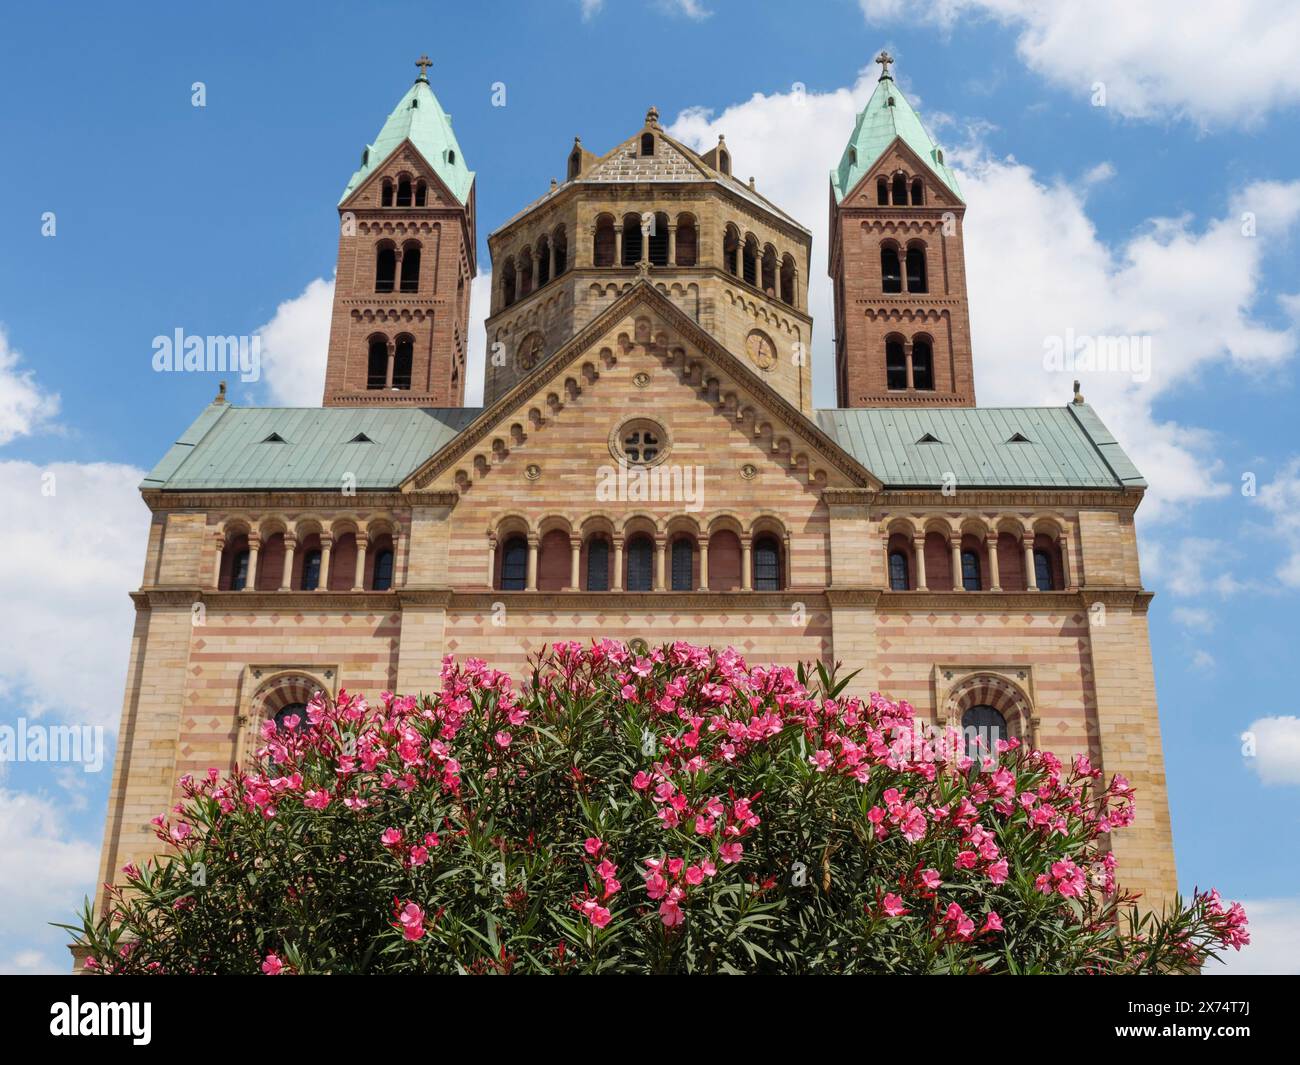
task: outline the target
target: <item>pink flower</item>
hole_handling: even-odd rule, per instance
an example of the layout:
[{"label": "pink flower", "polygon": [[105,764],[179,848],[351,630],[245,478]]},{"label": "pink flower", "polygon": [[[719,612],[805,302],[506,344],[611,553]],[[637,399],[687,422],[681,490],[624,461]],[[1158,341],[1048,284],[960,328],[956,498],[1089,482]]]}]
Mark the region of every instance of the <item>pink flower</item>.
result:
[{"label": "pink flower", "polygon": [[890,893],[885,895],[882,901],[882,908],[885,914],[890,917],[896,917],[904,915],[912,911],[905,907],[903,899],[896,894]]},{"label": "pink flower", "polygon": [[833,766],[834,762],[834,757],[830,751],[823,748],[815,752],[809,759],[815,767],[817,772],[824,772]]},{"label": "pink flower", "polygon": [[306,791],[303,801],[305,807],[317,810],[323,810],[328,807],[330,800],[329,793],[323,790],[313,790]]},{"label": "pink flower", "polygon": [[642,791],[648,789],[652,782],[650,776],[643,771],[638,771],[633,780],[633,786],[635,790]]},{"label": "pink flower", "polygon": [[664,877],[657,872],[652,872],[646,879],[646,888],[648,897],[652,900],[657,900],[663,897],[667,891],[667,883]]},{"label": "pink flower", "polygon": [[993,863],[989,866],[987,871],[991,882],[996,885],[1000,885],[1005,882],[1008,876],[1009,870],[1007,859],[1003,858]]},{"label": "pink flower", "polygon": [[192,832],[191,826],[184,822],[180,822],[171,829],[170,835],[172,839],[177,842],[182,842],[188,838]]},{"label": "pink flower", "polygon": [[603,906],[596,905],[591,908],[588,914],[589,919],[594,926],[598,928],[603,928],[607,926],[611,919],[611,911]]},{"label": "pink flower", "polygon": [[684,923],[684,913],[680,907],[680,900],[683,894],[680,888],[674,887],[669,894],[661,904],[659,910],[664,925],[670,928]]},{"label": "pink flower", "polygon": [[261,971],[267,975],[280,975],[283,971],[283,963],[276,953],[272,952],[267,955],[261,966]]},{"label": "pink flower", "polygon": [[595,837],[588,837],[584,842],[584,848],[587,854],[593,857],[598,856],[603,848],[603,844],[601,840]]},{"label": "pink flower", "polygon": [[414,941],[419,939],[425,934],[424,921],[424,910],[413,902],[409,902],[399,911],[397,927],[401,927],[406,941]]},{"label": "pink flower", "polygon": [[941,878],[937,870],[931,868],[920,871],[919,878],[920,883],[928,890],[935,890],[941,885]]},{"label": "pink flower", "polygon": [[402,841],[402,833],[400,829],[393,827],[389,827],[381,835],[381,841],[385,847],[396,847],[401,845]]},{"label": "pink flower", "polygon": [[724,863],[729,864],[733,864],[741,860],[743,853],[743,845],[738,842],[731,842],[723,844],[720,848],[720,856]]},{"label": "pink flower", "polygon": [[987,932],[999,932],[1003,930],[1003,924],[999,915],[994,911],[989,911],[987,915],[983,926],[980,931],[981,935]]},{"label": "pink flower", "polygon": [[423,864],[427,861],[428,855],[428,849],[422,845],[416,845],[411,847],[410,852],[410,861],[412,866],[418,866]]},{"label": "pink flower", "polygon": [[509,747],[512,742],[512,735],[507,731],[497,731],[494,737],[496,744],[503,749]]}]

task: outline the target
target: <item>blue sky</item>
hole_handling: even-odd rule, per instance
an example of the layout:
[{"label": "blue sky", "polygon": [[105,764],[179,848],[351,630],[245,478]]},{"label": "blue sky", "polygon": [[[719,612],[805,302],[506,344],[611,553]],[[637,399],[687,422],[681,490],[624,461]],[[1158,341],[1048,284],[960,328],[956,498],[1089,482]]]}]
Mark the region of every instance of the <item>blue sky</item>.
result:
[{"label": "blue sky", "polygon": [[[1153,484],[1138,516],[1146,583],[1156,591],[1151,623],[1180,880],[1255,904],[1260,944],[1233,961],[1237,970],[1295,968],[1300,941],[1300,724],[1291,675],[1300,595],[1300,441],[1295,430],[1297,321],[1300,316],[1300,17],[1267,3],[1096,2],[1075,13],[1029,0],[947,0],[943,3],[835,0],[800,6],[708,0],[559,0],[495,5],[355,4],[29,5],[9,11],[0,48],[0,346],[0,481],[15,517],[0,577],[6,600],[0,674],[11,697],[1,715],[116,726],[147,515],[133,486],[217,388],[215,375],[153,373],[151,338],[179,327],[196,334],[262,334],[269,354],[262,382],[231,386],[237,402],[318,403],[339,194],[366,144],[410,82],[421,51],[434,57],[431,81],[478,176],[481,268],[489,271],[485,234],[560,178],[573,136],[601,153],[636,129],[652,102],[679,137],[706,146],[725,132],[738,172],[812,229],[817,402],[831,406],[825,266],[826,181],[875,78],[874,55],[887,46],[901,86],[957,163],[964,191],[978,395],[983,405],[1066,403],[1070,378],[1043,368],[1044,338],[1064,332],[1152,336],[1152,377],[1084,374],[1084,391]],[[0,970],[62,969],[62,934],[40,929],[92,888],[110,776],[69,766],[0,765]],[[1242,758],[1240,734],[1254,726],[1259,755]],[[207,106],[192,107],[193,83],[204,82]],[[506,86],[506,107],[491,105],[496,82]]]}]

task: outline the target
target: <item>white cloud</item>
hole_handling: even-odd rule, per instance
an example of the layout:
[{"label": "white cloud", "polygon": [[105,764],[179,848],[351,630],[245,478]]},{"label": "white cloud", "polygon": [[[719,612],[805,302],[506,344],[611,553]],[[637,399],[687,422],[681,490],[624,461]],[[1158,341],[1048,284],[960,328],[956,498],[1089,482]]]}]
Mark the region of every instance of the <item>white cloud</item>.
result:
[{"label": "white cloud", "polygon": [[0,909],[0,940],[3,944],[0,969],[7,972],[70,971],[71,959],[68,955],[61,965],[30,946],[34,940],[43,944],[66,935],[46,928],[50,920],[72,923],[90,886],[94,884],[98,865],[98,846],[90,841],[73,838],[57,802],[29,793],[0,789],[0,897],[6,901]]},{"label": "white cloud", "polygon": [[1173,609],[1171,615],[1174,621],[1186,628],[1204,632],[1212,631],[1215,626],[1215,615],[1209,610],[1204,608],[1180,606]]},{"label": "white cloud", "polygon": [[137,493],[143,471],[127,465],[60,463],[43,466],[21,461],[0,461],[0,496],[6,500],[9,525],[6,548],[0,555],[0,585],[5,591],[5,608],[0,617],[0,683],[9,695],[6,718],[52,712],[71,722],[104,725],[111,733],[118,724],[134,614],[127,592],[140,584],[150,514]]},{"label": "white cloud", "polygon": [[10,346],[4,329],[0,326],[0,445],[6,444],[18,436],[28,435],[46,426],[58,413],[60,402],[58,395],[46,392],[36,383],[33,369],[19,369],[21,355]]},{"label": "white cloud", "polygon": [[316,278],[299,295],[279,304],[272,320],[255,331],[262,337],[262,376],[273,403],[288,406],[319,406],[322,401],[334,286],[332,279]]},{"label": "white cloud", "polygon": [[1265,785],[1300,785],[1300,718],[1293,716],[1272,716],[1258,719],[1251,724],[1247,731],[1254,739],[1254,756],[1248,759],[1248,763]]},{"label": "white cloud", "polygon": [[491,296],[492,274],[481,267],[472,287],[469,311],[469,344],[466,359],[466,392],[464,402],[466,406],[476,406],[482,403],[486,349],[486,332],[484,324],[489,313]]},{"label": "white cloud", "polygon": [[659,0],[659,6],[672,13],[679,14],[695,21],[702,21],[712,16],[712,11],[708,10],[697,0]]},{"label": "white cloud", "polygon": [[1287,555],[1276,574],[1281,582],[1290,588],[1300,588],[1300,457],[1290,461],[1273,480],[1260,487],[1258,501],[1271,515],[1273,539],[1281,542]]},{"label": "white cloud", "polygon": [[1241,901],[1247,913],[1251,943],[1238,952],[1228,949],[1223,951],[1220,962],[1210,962],[1203,969],[1204,975],[1300,975],[1300,897]]},{"label": "white cloud", "polygon": [[1215,658],[1207,651],[1203,649],[1197,649],[1192,656],[1192,667],[1204,671],[1212,670],[1216,664]]},{"label": "white cloud", "polygon": [[[1081,377],[1086,395],[1152,485],[1142,511],[1145,521],[1170,516],[1180,505],[1225,496],[1230,487],[1217,478],[1210,432],[1156,416],[1152,404],[1181,387],[1193,387],[1208,364],[1228,360],[1249,370],[1260,370],[1292,356],[1296,342],[1295,328],[1268,328],[1252,318],[1264,250],[1273,239],[1286,239],[1300,218],[1300,182],[1251,184],[1221,216],[1199,224],[1188,218],[1154,218],[1116,247],[1103,242],[1087,212],[1086,189],[1112,171],[1094,166],[1079,187],[1039,177],[1031,168],[1011,158],[994,158],[977,145],[948,153],[957,163],[968,208],[964,229],[978,397],[982,405],[1062,405],[1069,400],[1071,378]],[[814,230],[810,287],[818,402],[830,401],[831,288],[826,273],[828,174],[810,161],[839,159],[858,112],[875,84],[876,72],[864,71],[853,86],[824,93],[758,94],[715,115],[700,108],[681,112],[669,132],[702,151],[726,134],[737,175],[758,175],[758,190]],[[1077,337],[1150,337],[1151,376],[1110,371],[1054,372],[1045,365],[1046,342],[1069,331]],[[1241,212],[1255,212],[1258,237],[1242,235]]]},{"label": "white cloud", "polygon": [[1079,99],[1092,99],[1094,83],[1104,83],[1106,106],[1129,118],[1183,117],[1199,125],[1250,124],[1271,110],[1300,103],[1300,67],[1295,58],[1300,42],[1300,7],[1271,0],[1234,0],[1233,4],[1191,3],[1186,0],[1091,0],[1086,4],[1061,3],[1056,0],[934,0],[921,4],[890,0],[858,0],[869,23],[924,20],[949,30],[961,18],[990,18],[1017,31],[1018,56],[1034,72]]},{"label": "white cloud", "polygon": [[593,18],[603,10],[604,4],[604,0],[580,0],[580,7],[583,20],[587,21]]}]

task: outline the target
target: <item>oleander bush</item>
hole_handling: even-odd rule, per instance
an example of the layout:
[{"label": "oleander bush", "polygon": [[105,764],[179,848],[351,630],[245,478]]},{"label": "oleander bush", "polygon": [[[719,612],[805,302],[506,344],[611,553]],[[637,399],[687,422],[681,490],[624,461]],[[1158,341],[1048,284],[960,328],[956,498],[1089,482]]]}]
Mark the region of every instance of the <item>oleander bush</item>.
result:
[{"label": "oleander bush", "polygon": [[253,767],[182,781],[182,801],[154,822],[167,853],[125,873],[98,915],[87,905],[75,933],[99,973],[1145,973],[1193,971],[1217,950],[1248,943],[1244,912],[1208,892],[1152,915],[1116,886],[1116,863],[1104,843],[1133,820],[1134,794],[1123,778],[1005,740],[969,758],[963,737],[931,733],[905,703],[849,697],[834,670],[748,666],[738,654],[677,643],[646,654],[605,640],[590,646],[558,644],[536,660],[523,691],[479,660],[445,661],[437,695],[313,699],[303,720],[269,721]]}]

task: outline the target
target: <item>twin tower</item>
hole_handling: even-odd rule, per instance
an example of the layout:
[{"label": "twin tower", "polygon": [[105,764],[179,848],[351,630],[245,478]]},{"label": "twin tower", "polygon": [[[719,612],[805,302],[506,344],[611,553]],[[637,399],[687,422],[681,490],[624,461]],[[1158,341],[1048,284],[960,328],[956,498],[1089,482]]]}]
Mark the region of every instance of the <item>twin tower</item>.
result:
[{"label": "twin tower", "polygon": [[[726,140],[701,155],[667,135],[651,107],[640,130],[603,156],[590,152],[575,137],[563,180],[487,237],[493,265],[483,403],[490,406],[640,279],[655,286],[805,414],[811,414],[810,232],[760,193],[753,178],[739,179]],[[429,59],[421,57],[419,75],[365,151],[339,202],[340,242],[323,403],[327,406],[463,407],[469,340],[470,289],[477,272],[475,178],[428,80]],[[955,175],[888,71],[893,59],[880,54],[881,76],[831,177],[829,274],[833,280],[837,406],[972,406],[975,402],[963,244],[964,205]]]}]

